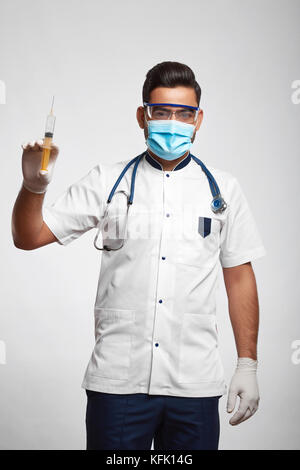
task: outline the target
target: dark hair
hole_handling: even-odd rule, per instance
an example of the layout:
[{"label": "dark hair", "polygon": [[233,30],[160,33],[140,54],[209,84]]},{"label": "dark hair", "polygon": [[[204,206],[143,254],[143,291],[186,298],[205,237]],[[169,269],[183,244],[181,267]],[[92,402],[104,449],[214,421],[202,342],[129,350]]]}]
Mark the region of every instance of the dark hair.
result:
[{"label": "dark hair", "polygon": [[195,78],[195,75],[191,68],[184,64],[172,61],[166,61],[156,65],[147,72],[146,79],[143,86],[142,97],[143,95],[143,102],[148,102],[150,98],[150,94],[152,90],[158,87],[167,87],[172,88],[178,86],[186,86],[195,90],[198,106],[200,105],[201,89]]}]

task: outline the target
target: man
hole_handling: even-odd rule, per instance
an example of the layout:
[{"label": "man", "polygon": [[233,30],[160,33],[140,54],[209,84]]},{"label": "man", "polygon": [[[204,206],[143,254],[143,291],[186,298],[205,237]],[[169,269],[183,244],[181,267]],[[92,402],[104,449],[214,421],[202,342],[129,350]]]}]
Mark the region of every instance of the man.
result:
[{"label": "man", "polygon": [[[193,72],[188,66],[177,62],[163,62],[152,68],[147,74],[143,89],[143,105],[137,108],[137,122],[144,131],[147,148],[139,157],[138,168],[130,166],[117,186],[111,202],[107,203],[110,192],[121,172],[130,161],[96,165],[89,173],[72,185],[50,206],[42,207],[45,193],[52,176],[58,149],[55,145],[51,154],[48,171],[39,173],[42,140],[23,145],[23,184],[13,210],[12,229],[15,246],[28,251],[55,242],[66,245],[93,227],[98,227],[103,239],[101,268],[95,304],[95,331],[96,343],[82,383],[88,398],[86,415],[87,449],[150,449],[154,438],[154,449],[218,449],[219,423],[218,400],[227,390],[219,355],[215,297],[218,270],[221,263],[229,304],[229,311],[237,348],[237,367],[229,387],[227,411],[232,413],[239,395],[239,407],[229,422],[235,426],[252,416],[258,408],[259,396],[256,376],[258,321],[259,310],[256,284],[251,261],[264,255],[265,251],[249,207],[237,179],[230,173],[205,165],[218,183],[226,206],[215,212],[211,209],[211,181],[189,151],[203,118],[203,110],[199,108],[201,90]],[[134,201],[128,204],[132,188],[134,178]]]}]

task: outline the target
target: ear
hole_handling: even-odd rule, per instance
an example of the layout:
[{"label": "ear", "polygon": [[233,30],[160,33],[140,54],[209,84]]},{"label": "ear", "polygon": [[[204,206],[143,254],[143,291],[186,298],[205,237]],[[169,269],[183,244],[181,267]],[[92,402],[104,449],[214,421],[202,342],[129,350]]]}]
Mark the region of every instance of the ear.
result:
[{"label": "ear", "polygon": [[144,129],[145,128],[145,124],[144,107],[142,106],[140,106],[137,108],[136,117],[140,128]]}]

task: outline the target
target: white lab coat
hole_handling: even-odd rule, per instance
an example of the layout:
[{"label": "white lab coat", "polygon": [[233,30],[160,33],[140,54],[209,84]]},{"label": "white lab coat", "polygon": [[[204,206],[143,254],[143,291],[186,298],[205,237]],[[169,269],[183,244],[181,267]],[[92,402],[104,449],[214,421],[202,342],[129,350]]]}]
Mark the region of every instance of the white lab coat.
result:
[{"label": "white lab coat", "polygon": [[[138,167],[136,176],[134,202],[130,209],[127,236],[123,248],[117,251],[103,251],[101,266],[94,308],[96,342],[82,382],[82,388],[109,393],[142,393],[194,397],[224,395],[227,389],[222,362],[219,354],[215,296],[219,266],[228,267],[235,266],[264,256],[266,252],[247,201],[236,178],[228,172],[205,165],[215,178],[228,207],[222,214],[214,214],[210,207],[212,197],[207,178],[199,165],[189,156],[172,171],[163,171],[159,163],[145,154]],[[129,160],[112,164],[98,164],[60,195],[54,203],[43,208],[44,221],[62,245],[66,245],[102,222],[108,195],[119,174]],[[126,194],[130,193],[132,165],[121,181],[111,205],[106,230],[110,222],[117,221],[118,228],[125,227],[123,212],[127,206]],[[205,217],[209,233],[203,237],[203,222]]]}]

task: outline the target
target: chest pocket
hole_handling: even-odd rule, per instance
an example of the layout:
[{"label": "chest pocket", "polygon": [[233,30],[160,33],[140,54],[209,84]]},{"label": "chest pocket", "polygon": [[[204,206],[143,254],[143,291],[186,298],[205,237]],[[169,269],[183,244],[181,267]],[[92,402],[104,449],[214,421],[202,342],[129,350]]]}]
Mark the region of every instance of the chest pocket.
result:
[{"label": "chest pocket", "polygon": [[182,237],[179,241],[177,262],[181,264],[189,265],[199,267],[206,267],[213,266],[216,262],[219,256],[220,244],[221,221],[214,217],[208,217],[201,215],[195,215],[192,219],[188,232],[183,232]]}]

